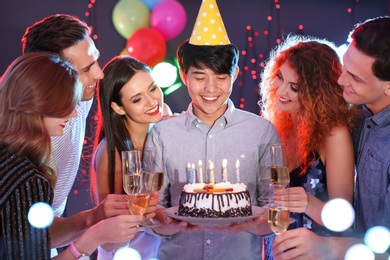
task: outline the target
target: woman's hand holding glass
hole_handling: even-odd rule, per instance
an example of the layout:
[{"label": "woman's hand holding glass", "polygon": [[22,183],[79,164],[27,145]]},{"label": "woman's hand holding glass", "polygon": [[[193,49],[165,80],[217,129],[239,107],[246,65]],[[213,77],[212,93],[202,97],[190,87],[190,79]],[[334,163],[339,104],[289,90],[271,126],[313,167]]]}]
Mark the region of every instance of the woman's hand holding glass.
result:
[{"label": "woman's hand holding glass", "polygon": [[157,205],[159,202],[158,196],[158,192],[152,192],[150,196],[149,203],[149,205],[144,214],[144,217],[148,219],[156,217]]},{"label": "woman's hand holding glass", "polygon": [[[289,190],[289,206],[290,212],[305,213],[305,212],[308,207],[309,203],[309,197],[310,195],[305,191],[303,187],[290,187]],[[277,199],[277,195],[275,195],[275,199]]]}]

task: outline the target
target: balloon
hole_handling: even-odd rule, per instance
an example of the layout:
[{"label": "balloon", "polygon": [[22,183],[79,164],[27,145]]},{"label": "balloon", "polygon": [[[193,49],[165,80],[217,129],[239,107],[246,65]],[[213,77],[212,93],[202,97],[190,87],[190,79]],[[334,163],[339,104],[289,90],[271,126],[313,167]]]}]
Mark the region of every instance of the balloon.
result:
[{"label": "balloon", "polygon": [[142,1],[149,10],[149,11],[153,11],[152,10],[158,3],[162,1],[163,0],[142,0]]},{"label": "balloon", "polygon": [[130,55],[151,67],[164,60],[166,52],[166,43],[164,38],[159,31],[152,28],[142,28],[135,32],[128,40],[126,46],[127,50]]},{"label": "balloon", "polygon": [[143,3],[147,6],[150,11],[152,11],[152,10],[156,5],[162,1],[163,0],[142,0]]},{"label": "balloon", "polygon": [[[147,6],[150,11],[152,11],[154,7],[158,4],[163,1],[167,1],[165,0],[142,0],[143,3]],[[178,0],[174,0],[172,1],[176,1]]]},{"label": "balloon", "polygon": [[115,6],[113,10],[113,18],[112,16],[114,26],[120,35],[127,39],[136,31],[141,28],[149,27],[150,23],[150,14],[148,8],[139,0],[120,0]]},{"label": "balloon", "polygon": [[127,48],[124,48],[120,53],[121,56],[125,56],[129,55],[128,50],[127,52]]},{"label": "balloon", "polygon": [[159,31],[163,36],[166,40],[170,40],[177,36],[180,32],[181,33],[185,26],[187,18],[186,12],[183,6],[179,2],[172,0],[164,0],[154,7],[151,16],[151,27]]}]

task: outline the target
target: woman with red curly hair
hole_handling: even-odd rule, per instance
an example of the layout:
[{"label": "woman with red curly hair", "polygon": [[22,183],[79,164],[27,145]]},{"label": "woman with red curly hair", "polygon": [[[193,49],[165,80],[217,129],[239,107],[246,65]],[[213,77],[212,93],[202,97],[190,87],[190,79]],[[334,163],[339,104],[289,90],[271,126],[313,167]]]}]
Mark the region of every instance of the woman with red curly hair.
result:
[{"label": "woman with red curly hair", "polygon": [[[326,235],[332,233],[323,226],[321,218],[321,211],[324,205],[328,200],[336,198],[343,198],[352,204],[354,183],[354,156],[351,132],[354,126],[355,108],[350,106],[343,98],[343,88],[336,83],[343,69],[333,44],[327,41],[308,36],[300,36],[288,35],[284,41],[271,52],[269,60],[264,70],[260,87],[262,98],[262,114],[275,125],[282,142],[287,144],[288,165],[290,170],[290,198],[289,207],[296,222],[289,227],[305,227],[320,235]],[[272,238],[266,240],[266,248],[272,247],[270,242]],[[273,259],[266,255],[265,259]]]}]

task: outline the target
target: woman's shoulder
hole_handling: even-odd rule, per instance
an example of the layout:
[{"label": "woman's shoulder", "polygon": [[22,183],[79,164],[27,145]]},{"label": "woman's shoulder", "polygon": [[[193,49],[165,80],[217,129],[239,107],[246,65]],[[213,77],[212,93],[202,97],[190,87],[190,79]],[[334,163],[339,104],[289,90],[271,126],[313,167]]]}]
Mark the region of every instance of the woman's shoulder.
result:
[{"label": "woman's shoulder", "polygon": [[351,140],[351,134],[347,126],[336,126],[332,128],[329,135],[324,139],[329,142],[334,142],[347,140]]},{"label": "woman's shoulder", "polygon": [[[15,196],[17,190],[23,190],[30,194],[35,194],[40,191],[45,191],[45,194],[50,194],[51,187],[48,179],[40,172],[38,170],[32,162],[27,159],[27,158],[8,153],[9,156],[7,162],[3,164],[0,168],[0,182],[3,183],[2,189],[0,189],[0,197],[4,202],[10,196]],[[0,157],[0,161],[4,162],[4,153]]]},{"label": "woman's shoulder", "polygon": [[105,137],[103,137],[101,141],[99,143],[96,149],[96,151],[100,150],[101,149],[107,149],[107,138]]},{"label": "woman's shoulder", "polygon": [[352,138],[351,134],[346,126],[337,126],[332,128],[330,134],[324,138],[324,142],[322,148],[320,151],[320,156],[324,163],[326,163],[328,157],[336,158],[344,154],[349,153],[353,155],[353,147]]},{"label": "woman's shoulder", "polygon": [[107,140],[105,136],[99,143],[97,146],[95,151],[93,155],[92,162],[94,170],[96,170],[97,166],[97,161],[101,160],[101,156],[105,153],[107,152]]}]

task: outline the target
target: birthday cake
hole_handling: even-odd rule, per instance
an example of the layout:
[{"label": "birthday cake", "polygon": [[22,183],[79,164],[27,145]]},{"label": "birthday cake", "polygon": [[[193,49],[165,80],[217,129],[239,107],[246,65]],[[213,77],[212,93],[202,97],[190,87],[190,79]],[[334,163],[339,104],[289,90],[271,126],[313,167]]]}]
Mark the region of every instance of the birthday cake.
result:
[{"label": "birthday cake", "polygon": [[205,218],[219,218],[252,216],[252,211],[250,195],[246,188],[246,184],[232,184],[229,182],[222,182],[215,184],[206,184],[202,183],[186,184],[183,189],[179,203],[178,214],[179,216],[183,216]]}]

